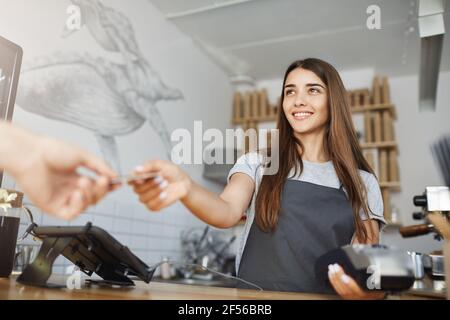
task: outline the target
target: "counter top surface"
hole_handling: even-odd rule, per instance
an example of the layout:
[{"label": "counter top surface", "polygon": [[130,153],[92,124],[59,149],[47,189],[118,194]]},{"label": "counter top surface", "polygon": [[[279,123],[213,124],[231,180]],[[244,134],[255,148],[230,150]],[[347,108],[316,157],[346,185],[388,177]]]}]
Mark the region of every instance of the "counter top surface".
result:
[{"label": "counter top surface", "polygon": [[[213,287],[179,284],[153,281],[148,284],[140,281],[135,281],[136,286],[123,288],[117,287],[107,287],[95,285],[82,285],[82,289],[75,289],[71,290],[66,287],[58,288],[46,288],[24,285],[17,282],[15,275],[8,278],[0,278],[0,299],[5,300],[129,300],[238,300],[256,300],[260,299],[277,300],[326,300],[339,299],[339,296],[315,294],[249,290],[230,288]],[[49,283],[65,285],[65,278],[61,277],[51,277]],[[401,295],[400,299],[418,299],[421,297],[409,295]]]},{"label": "counter top surface", "polygon": [[[211,287],[191,285],[169,283],[153,281],[148,284],[141,281],[135,281],[136,286],[123,288],[117,287],[113,288],[95,285],[83,285],[81,289],[75,289],[71,290],[65,287],[61,288],[46,288],[30,286],[16,282],[16,277],[12,276],[9,278],[0,278],[0,299],[19,300],[67,300],[82,299],[113,300],[117,299],[121,300],[125,299],[148,300],[225,300],[244,299],[248,300],[259,299],[303,300],[334,299],[339,298],[336,296],[332,296],[313,294],[278,292],[249,290],[230,288]],[[63,277],[51,277],[49,282],[63,285],[65,281]]]}]

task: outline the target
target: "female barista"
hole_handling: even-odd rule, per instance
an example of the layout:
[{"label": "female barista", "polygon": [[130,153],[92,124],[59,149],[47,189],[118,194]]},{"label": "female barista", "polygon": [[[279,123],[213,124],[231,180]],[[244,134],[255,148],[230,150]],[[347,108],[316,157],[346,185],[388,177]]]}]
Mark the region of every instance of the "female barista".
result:
[{"label": "female barista", "polygon": [[[167,161],[151,161],[136,169],[136,173],[157,172],[161,178],[132,185],[141,200],[150,210],[157,211],[179,200],[197,217],[210,225],[220,228],[228,228],[237,224],[246,213],[247,218],[240,249],[237,255],[237,276],[258,285],[266,290],[329,293],[329,289],[320,284],[314,275],[314,263],[319,256],[335,248],[351,243],[378,244],[380,226],[384,225],[382,199],[379,185],[370,167],[363,157],[354,129],[344,86],[337,71],[329,64],[321,60],[311,58],[291,63],[285,74],[281,97],[282,112],[278,115],[277,126],[279,133],[279,171],[273,175],[263,175],[262,155],[254,153],[246,154],[239,159],[229,174],[227,186],[219,196],[203,188],[191,180],[189,176],[178,167]],[[345,298],[365,299],[383,297],[381,293],[364,291],[337,265],[329,265],[329,279],[335,291]]]}]

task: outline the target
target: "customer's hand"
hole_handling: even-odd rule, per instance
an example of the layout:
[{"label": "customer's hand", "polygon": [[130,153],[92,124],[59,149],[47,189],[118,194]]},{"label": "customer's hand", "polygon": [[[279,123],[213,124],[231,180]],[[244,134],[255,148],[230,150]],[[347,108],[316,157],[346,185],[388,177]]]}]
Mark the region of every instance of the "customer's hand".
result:
[{"label": "customer's hand", "polygon": [[[72,219],[85,210],[88,206],[96,203],[110,191],[110,181],[117,176],[102,160],[73,145],[49,138],[35,137],[26,143],[22,140],[25,147],[21,147],[22,156],[17,158],[16,162],[8,171],[16,181],[24,193],[29,197],[30,201],[44,212],[63,219]],[[76,171],[79,167],[84,167],[96,173],[97,179],[89,178],[81,175]]]},{"label": "customer's hand", "polygon": [[364,290],[358,285],[354,279],[344,273],[344,271],[339,265],[335,264],[329,266],[329,270],[328,275],[330,281],[332,285],[335,290],[342,298],[352,300],[377,300],[384,299],[385,295],[383,292],[369,292]]},{"label": "customer's hand", "polygon": [[137,181],[130,183],[137,194],[138,194],[140,202],[144,204],[149,209],[153,211],[158,211],[187,196],[190,190],[192,183],[190,177],[176,165],[168,161],[160,160],[153,160],[135,169],[134,174],[136,175],[150,173],[155,173],[159,176],[155,178],[142,181]]}]

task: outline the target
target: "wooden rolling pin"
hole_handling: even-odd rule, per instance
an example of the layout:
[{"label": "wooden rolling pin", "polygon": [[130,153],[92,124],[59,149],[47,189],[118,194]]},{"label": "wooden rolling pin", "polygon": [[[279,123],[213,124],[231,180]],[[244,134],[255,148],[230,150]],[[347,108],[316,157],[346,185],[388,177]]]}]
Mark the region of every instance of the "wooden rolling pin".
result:
[{"label": "wooden rolling pin", "polygon": [[391,141],[393,140],[392,125],[392,119],[391,114],[389,110],[382,112],[382,120],[383,136],[382,134],[383,141]]},{"label": "wooden rolling pin", "polygon": [[370,93],[368,89],[364,89],[363,92],[363,106],[369,106],[370,104]]},{"label": "wooden rolling pin", "polygon": [[380,150],[379,153],[379,176],[380,182],[387,182],[388,180],[388,166],[387,151],[385,150]]},{"label": "wooden rolling pin", "polygon": [[244,95],[244,102],[242,107],[244,110],[243,115],[244,115],[243,119],[244,121],[248,121],[250,119],[252,110],[251,112],[252,105],[251,107],[252,100],[252,96],[251,92],[246,92]]},{"label": "wooden rolling pin", "polygon": [[242,110],[242,96],[240,92],[236,92],[234,95],[233,104],[233,121],[234,123],[238,123],[242,118],[243,117]]},{"label": "wooden rolling pin", "polygon": [[351,91],[347,91],[347,101],[349,105],[350,108],[354,107],[353,94]]},{"label": "wooden rolling pin", "polygon": [[372,117],[370,112],[365,112],[364,115],[364,124],[365,142],[369,143],[372,142],[373,142],[373,134]]},{"label": "wooden rolling pin", "polygon": [[260,116],[264,118],[265,118],[268,116],[270,116],[270,110],[268,104],[267,90],[265,89],[264,89],[259,92],[259,98],[260,112]]},{"label": "wooden rolling pin", "polygon": [[364,156],[369,165],[373,170],[374,168],[374,164],[375,166],[373,154],[371,151],[368,151],[364,153]]},{"label": "wooden rolling pin", "polygon": [[388,78],[386,77],[383,78],[382,87],[382,96],[381,94],[382,99],[381,103],[385,104],[389,104],[390,102],[390,91],[389,87]]},{"label": "wooden rolling pin", "polygon": [[359,90],[354,90],[352,93],[353,108],[354,107],[360,107],[361,105]]},{"label": "wooden rolling pin", "polygon": [[260,116],[260,108],[259,99],[259,95],[258,91],[254,91],[252,92],[251,105],[251,115],[252,119],[258,119]]},{"label": "wooden rolling pin", "polygon": [[382,130],[382,119],[381,112],[374,112],[374,142],[381,142],[383,141]]},{"label": "wooden rolling pin", "polygon": [[391,149],[393,150],[390,150],[388,155],[389,167],[389,181],[395,182],[399,181],[398,165],[397,160],[397,152],[395,149]]},{"label": "wooden rolling pin", "polygon": [[376,105],[381,103],[380,85],[380,81],[378,76],[375,76],[373,82],[372,102],[372,103]]}]

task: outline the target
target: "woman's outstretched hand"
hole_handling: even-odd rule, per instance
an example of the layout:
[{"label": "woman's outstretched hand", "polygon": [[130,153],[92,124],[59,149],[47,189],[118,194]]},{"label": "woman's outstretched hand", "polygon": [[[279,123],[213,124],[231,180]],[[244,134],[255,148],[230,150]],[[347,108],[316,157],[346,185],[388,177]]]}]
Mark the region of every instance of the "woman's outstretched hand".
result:
[{"label": "woman's outstretched hand", "polygon": [[144,204],[150,211],[158,211],[169,206],[178,200],[182,199],[187,196],[191,188],[192,182],[189,176],[177,166],[169,161],[161,160],[148,161],[148,162],[141,166],[137,167],[133,173],[137,176],[144,174],[151,173],[157,174],[156,178],[149,179],[142,181],[135,181],[130,183],[136,193],[139,197],[140,202]]}]

